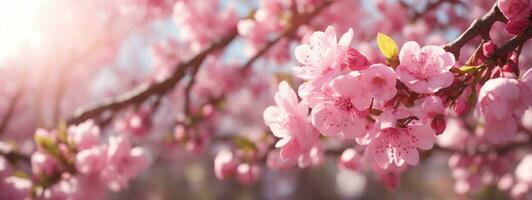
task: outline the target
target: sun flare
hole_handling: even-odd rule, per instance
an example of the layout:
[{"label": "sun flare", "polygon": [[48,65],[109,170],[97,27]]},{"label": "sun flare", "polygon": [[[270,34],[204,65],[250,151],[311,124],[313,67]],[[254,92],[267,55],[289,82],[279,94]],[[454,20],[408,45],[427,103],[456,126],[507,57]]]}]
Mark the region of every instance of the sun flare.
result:
[{"label": "sun flare", "polygon": [[0,62],[22,53],[26,48],[33,48],[38,45],[40,40],[39,36],[39,32],[37,27],[39,19],[38,18],[38,13],[42,4],[42,0],[2,0],[0,3]]}]

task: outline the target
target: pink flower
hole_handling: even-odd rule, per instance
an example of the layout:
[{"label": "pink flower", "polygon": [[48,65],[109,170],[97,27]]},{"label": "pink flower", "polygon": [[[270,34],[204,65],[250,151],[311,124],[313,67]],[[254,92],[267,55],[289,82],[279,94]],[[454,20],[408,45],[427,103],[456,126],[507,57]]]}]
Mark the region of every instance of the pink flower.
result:
[{"label": "pink flower", "polygon": [[407,165],[400,166],[400,167],[392,165],[385,169],[381,168],[379,165],[375,164],[373,166],[372,164],[372,169],[375,173],[379,179],[382,184],[390,191],[394,191],[399,187],[400,183],[400,175],[407,169]]},{"label": "pink flower", "polygon": [[351,148],[349,148],[345,150],[344,151],[341,155],[339,160],[338,161],[338,165],[341,167],[351,170],[356,171],[360,170],[362,166],[361,162],[361,158],[358,154],[355,149]]},{"label": "pink flower", "polygon": [[0,199],[17,200],[29,200],[33,198],[31,198],[32,184],[31,180],[14,176],[11,176],[4,179],[0,179]]},{"label": "pink flower", "polygon": [[524,111],[520,101],[521,93],[518,81],[514,79],[500,78],[496,78],[487,81],[480,90],[479,95],[479,101],[478,105],[485,120],[485,133],[488,140],[493,143],[500,143],[508,140],[515,136],[517,129],[517,119]]},{"label": "pink flower", "polygon": [[387,101],[391,99],[396,95],[397,91],[395,87],[396,81],[396,75],[394,71],[389,67],[385,65],[381,64],[373,64],[367,69],[362,72],[361,81],[362,87],[364,90],[368,90],[370,94],[378,100]]},{"label": "pink flower", "polygon": [[257,179],[260,174],[260,170],[259,166],[253,164],[243,163],[238,166],[237,171],[237,181],[241,184],[246,185],[250,185],[254,184],[257,180]]},{"label": "pink flower", "polygon": [[236,159],[234,155],[231,151],[227,150],[221,150],[216,156],[214,160],[214,170],[215,174],[218,179],[225,179],[235,174],[237,165],[238,164]]},{"label": "pink flower", "polygon": [[454,56],[450,53],[446,52],[443,48],[436,46],[425,46],[421,48],[416,42],[411,41],[404,44],[400,51],[399,55],[400,65],[397,67],[396,72],[399,80],[405,84],[410,89],[415,92],[425,94],[431,94],[436,92],[442,88],[448,87],[452,84],[454,76],[449,70],[453,67],[455,60]]},{"label": "pink flower", "polygon": [[130,134],[137,137],[144,137],[150,131],[152,124],[151,118],[152,114],[151,108],[142,107],[137,111],[127,113],[124,119],[116,122],[115,127],[117,130],[125,134]]},{"label": "pink flower", "polygon": [[510,20],[512,20],[516,18],[521,16],[523,12],[527,12],[530,8],[530,4],[529,0],[500,0],[497,2],[500,10],[503,14],[504,16]]},{"label": "pink flower", "polygon": [[362,54],[358,51],[356,49],[348,47],[343,63],[340,64],[341,68],[349,68],[352,70],[363,70],[367,68],[370,64],[369,60]]},{"label": "pink flower", "polygon": [[50,155],[49,154],[38,151],[34,152],[31,157],[31,162],[32,170],[34,174],[38,174],[51,175],[57,170],[58,164],[57,160]]},{"label": "pink flower", "polygon": [[128,179],[135,177],[143,169],[148,166],[148,159],[146,154],[144,150],[140,147],[136,147],[132,148],[130,142],[122,136],[115,137],[111,137],[109,140],[109,145],[107,153],[107,164],[104,170],[103,175],[108,182],[109,188],[113,191],[118,191],[128,186]]},{"label": "pink flower", "polygon": [[386,111],[380,115],[376,123],[377,132],[368,145],[366,151],[366,157],[376,162],[381,168],[386,168],[392,163],[396,166],[401,166],[406,163],[410,165],[416,165],[419,160],[419,156],[418,149],[427,150],[431,149],[435,139],[433,130],[428,125],[412,122],[403,126],[396,126],[396,119],[390,111]]},{"label": "pink flower", "polygon": [[81,151],[76,155],[76,159],[75,164],[76,168],[81,174],[85,174],[86,175],[100,173],[106,164],[107,155],[107,151],[106,147],[102,146],[96,146],[91,148]]},{"label": "pink flower", "polygon": [[330,71],[334,68],[339,68],[340,65],[343,65],[344,60],[343,59],[348,46],[352,40],[353,34],[352,29],[342,35],[342,36],[338,42],[334,27],[328,26],[325,32],[314,32],[311,36],[307,44],[298,45],[295,49],[295,57],[302,65],[293,68],[295,76],[307,80],[312,80]]},{"label": "pink flower", "polygon": [[518,165],[515,171],[515,173],[518,179],[527,183],[531,186],[532,186],[532,154],[527,154],[521,161]]},{"label": "pink flower", "polygon": [[100,128],[95,124],[93,120],[88,120],[78,125],[73,125],[68,128],[68,132],[69,140],[73,142],[79,150],[81,150],[89,148],[99,143],[100,137]]},{"label": "pink flower", "polygon": [[303,152],[307,151],[317,142],[318,136],[317,132],[307,120],[308,111],[308,107],[303,103],[298,102],[298,98],[287,82],[282,81],[279,85],[279,90],[275,95],[275,100],[276,106],[269,106],[264,112],[263,117],[267,127],[268,125],[275,136],[281,138],[275,145],[277,148],[281,147],[281,158],[286,160],[289,159],[297,159]]},{"label": "pink flower", "polygon": [[423,99],[420,112],[418,115],[422,118],[421,119],[422,122],[428,124],[430,123],[433,129],[437,135],[439,135],[443,133],[445,129],[446,125],[445,118],[444,113],[445,115],[445,108],[440,98],[436,96],[428,96]]},{"label": "pink flower", "polygon": [[362,136],[366,130],[365,116],[364,112],[369,106],[371,102],[371,98],[362,89],[352,87],[357,85],[361,85],[361,75],[357,70],[346,75],[339,76],[330,81],[326,88],[321,101],[312,110],[311,116],[313,125],[323,134],[327,136],[333,136],[342,135],[348,138],[353,138]]},{"label": "pink flower", "polygon": [[508,33],[513,34],[517,34],[521,33],[528,25],[529,21],[529,19],[525,17],[523,18],[516,19],[512,20],[509,20],[507,26],[505,27]]},{"label": "pink flower", "polygon": [[0,156],[0,180],[1,180],[10,175],[11,175],[12,171],[12,166],[11,168],[10,164],[4,157]]}]

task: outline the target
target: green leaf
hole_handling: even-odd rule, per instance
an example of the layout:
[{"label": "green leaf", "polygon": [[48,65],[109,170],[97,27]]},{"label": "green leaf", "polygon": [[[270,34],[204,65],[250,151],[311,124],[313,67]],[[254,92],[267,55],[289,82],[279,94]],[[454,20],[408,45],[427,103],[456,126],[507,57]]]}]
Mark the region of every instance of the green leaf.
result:
[{"label": "green leaf", "polygon": [[396,42],[390,37],[382,33],[378,33],[377,38],[377,43],[379,48],[381,52],[387,59],[391,60],[397,59],[396,57],[398,56],[398,48]]},{"label": "green leaf", "polygon": [[240,148],[243,150],[253,150],[251,151],[257,150],[257,148],[254,142],[244,137],[238,136],[234,136],[233,139],[234,144],[239,148]]},{"label": "green leaf", "polygon": [[35,136],[34,134],[34,139],[35,143],[52,156],[57,157],[61,154],[60,153],[58,146],[57,146],[55,141],[51,137],[43,135],[40,135],[36,134]]},{"label": "green leaf", "polygon": [[469,73],[478,71],[478,68],[479,70],[481,66],[469,66],[465,65],[467,66],[463,66],[459,68],[458,69],[458,73]]}]

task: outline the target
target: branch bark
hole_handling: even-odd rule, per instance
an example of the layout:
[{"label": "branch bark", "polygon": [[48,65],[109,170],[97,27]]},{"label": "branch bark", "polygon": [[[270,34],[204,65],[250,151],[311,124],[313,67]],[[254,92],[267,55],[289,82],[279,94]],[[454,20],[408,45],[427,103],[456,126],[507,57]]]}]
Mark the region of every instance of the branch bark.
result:
[{"label": "branch bark", "polygon": [[494,23],[498,21],[501,22],[507,22],[507,20],[504,16],[500,11],[496,3],[495,3],[488,13],[487,13],[481,18],[474,21],[457,39],[450,43],[444,46],[444,49],[454,55],[456,60],[460,59],[459,58],[462,47],[466,45],[470,41],[480,35],[484,40],[489,40],[489,33]]},{"label": "branch bark", "polygon": [[172,75],[163,81],[152,84],[148,83],[142,85],[129,92],[108,99],[98,104],[80,108],[76,112],[72,117],[67,120],[67,124],[77,124],[89,119],[97,117],[107,111],[117,111],[129,105],[140,104],[153,95],[164,95],[173,88],[184,76],[188,68],[198,68],[209,54],[218,50],[225,48],[237,35],[236,29],[233,29],[226,37],[215,43],[195,56],[195,57],[188,61],[178,65]]}]

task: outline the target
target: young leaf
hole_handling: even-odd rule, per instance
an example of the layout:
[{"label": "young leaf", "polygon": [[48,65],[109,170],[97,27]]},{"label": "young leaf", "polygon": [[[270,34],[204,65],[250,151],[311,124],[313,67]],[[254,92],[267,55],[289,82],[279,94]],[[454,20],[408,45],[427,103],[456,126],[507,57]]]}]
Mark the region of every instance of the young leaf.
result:
[{"label": "young leaf", "polygon": [[379,48],[381,52],[386,58],[391,60],[398,55],[398,48],[396,43],[393,39],[386,35],[382,33],[378,33],[377,38],[377,43]]}]

